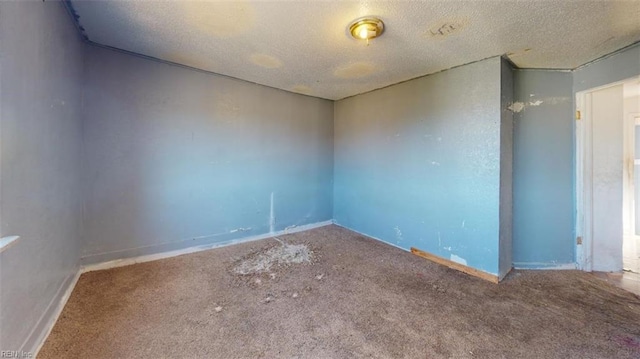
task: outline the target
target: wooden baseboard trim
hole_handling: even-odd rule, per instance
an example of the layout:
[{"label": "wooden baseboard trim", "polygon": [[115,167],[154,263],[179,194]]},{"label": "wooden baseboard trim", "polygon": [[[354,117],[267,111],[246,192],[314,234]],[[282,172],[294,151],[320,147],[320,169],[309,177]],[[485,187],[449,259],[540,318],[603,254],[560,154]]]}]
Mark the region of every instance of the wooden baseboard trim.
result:
[{"label": "wooden baseboard trim", "polygon": [[493,283],[499,283],[499,277],[495,275],[478,270],[467,266],[423,251],[413,247],[411,247],[410,251],[414,254],[431,261],[465,273],[469,275],[477,277],[481,279],[489,281]]}]

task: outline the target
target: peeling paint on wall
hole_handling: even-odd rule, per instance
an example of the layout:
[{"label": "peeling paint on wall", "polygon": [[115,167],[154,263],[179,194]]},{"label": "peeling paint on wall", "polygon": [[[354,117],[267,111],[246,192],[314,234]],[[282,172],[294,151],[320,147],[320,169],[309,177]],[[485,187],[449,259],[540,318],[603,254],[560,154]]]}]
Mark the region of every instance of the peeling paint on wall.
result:
[{"label": "peeling paint on wall", "polygon": [[506,108],[509,110],[516,113],[520,112],[525,109],[525,104],[522,102],[515,102]]},{"label": "peeling paint on wall", "polygon": [[451,254],[450,259],[452,261],[466,266],[467,265],[467,261],[465,259],[454,254]]},{"label": "peeling paint on wall", "polygon": [[231,230],[229,233],[233,233],[240,232],[249,231],[253,228],[249,227],[246,227],[248,228],[239,228]]},{"label": "peeling paint on wall", "polygon": [[396,242],[399,243],[402,241],[402,233],[399,227],[397,226],[393,229],[395,230]]},{"label": "peeling paint on wall", "polygon": [[270,233],[273,233],[275,230],[275,222],[274,203],[274,192],[271,192],[270,199],[270,216],[269,221]]},{"label": "peeling paint on wall", "polygon": [[[550,97],[546,98],[540,99],[534,101],[522,102],[514,102],[507,107],[507,109],[515,113],[523,112],[527,107],[535,107],[539,106],[543,104],[554,105],[566,103],[570,101],[570,97]],[[534,94],[530,94],[529,97],[534,97]]]},{"label": "peeling paint on wall", "polygon": [[70,0],[64,0],[63,3],[68,12],[72,17],[73,18],[74,24],[79,33],[80,33],[83,40],[88,41],[89,39],[86,33],[86,31],[84,27],[80,24],[80,17],[77,13]]},{"label": "peeling paint on wall", "polygon": [[568,72],[543,70],[516,70],[514,78],[514,99],[525,102],[541,100],[542,104],[534,110],[514,114],[514,138],[513,197],[513,262],[516,267],[540,268],[554,265],[554,259],[563,264],[574,262],[573,211],[573,173],[572,164],[573,108],[571,103],[572,89],[572,74]]}]

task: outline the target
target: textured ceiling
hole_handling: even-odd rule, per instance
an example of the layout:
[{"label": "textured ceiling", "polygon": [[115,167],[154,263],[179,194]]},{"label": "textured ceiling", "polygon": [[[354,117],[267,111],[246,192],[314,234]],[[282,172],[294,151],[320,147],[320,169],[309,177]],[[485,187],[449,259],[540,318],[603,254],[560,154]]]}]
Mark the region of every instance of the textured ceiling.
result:
[{"label": "textured ceiling", "polygon": [[[640,40],[640,1],[422,1],[262,1],[205,2],[185,1],[71,1],[89,41],[265,85],[327,99],[339,99],[485,58],[506,54],[518,67],[535,68],[571,69]],[[385,21],[385,33],[369,45],[348,36],[347,27],[352,20],[365,15],[376,15]]]}]

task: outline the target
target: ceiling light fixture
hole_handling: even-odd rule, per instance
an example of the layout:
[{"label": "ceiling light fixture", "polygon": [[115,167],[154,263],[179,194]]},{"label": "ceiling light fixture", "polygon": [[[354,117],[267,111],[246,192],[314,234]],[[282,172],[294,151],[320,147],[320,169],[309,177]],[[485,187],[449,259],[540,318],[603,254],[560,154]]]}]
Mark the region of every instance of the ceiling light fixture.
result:
[{"label": "ceiling light fixture", "polygon": [[371,17],[364,17],[354,20],[349,26],[349,31],[352,36],[356,39],[361,40],[366,40],[368,46],[369,40],[379,36],[383,33],[384,29],[384,23],[379,18]]}]

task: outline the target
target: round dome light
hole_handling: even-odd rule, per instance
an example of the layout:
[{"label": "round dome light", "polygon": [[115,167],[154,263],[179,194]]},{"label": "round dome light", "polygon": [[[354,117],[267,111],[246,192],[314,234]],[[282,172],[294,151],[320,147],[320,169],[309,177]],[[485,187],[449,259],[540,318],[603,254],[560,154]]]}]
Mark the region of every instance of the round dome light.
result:
[{"label": "round dome light", "polygon": [[356,20],[352,22],[349,26],[349,32],[355,39],[368,41],[379,36],[383,33],[384,29],[384,23],[380,19],[373,17],[364,17]]}]

